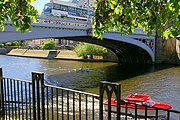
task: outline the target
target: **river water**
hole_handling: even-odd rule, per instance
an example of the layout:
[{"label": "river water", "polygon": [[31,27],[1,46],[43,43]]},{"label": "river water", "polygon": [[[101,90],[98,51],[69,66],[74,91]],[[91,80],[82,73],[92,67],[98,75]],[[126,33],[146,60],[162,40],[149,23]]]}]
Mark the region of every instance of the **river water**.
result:
[{"label": "river water", "polygon": [[[140,65],[127,65],[129,66],[118,65],[117,63],[105,62],[83,62],[77,61],[55,60],[41,59],[29,58],[17,57],[0,55],[0,65],[3,69],[3,73],[4,77],[20,79],[27,80],[31,80],[31,71],[44,72],[45,74],[45,81],[50,84],[89,92],[98,94],[99,90],[99,84],[101,80],[105,80],[111,82],[116,82],[121,83],[122,97],[125,97],[128,93],[134,92],[146,94],[151,96],[154,101],[159,101],[167,103],[172,105],[174,110],[180,110],[180,66],[164,65],[148,65],[144,66]],[[78,70],[83,67],[83,71]]]}]

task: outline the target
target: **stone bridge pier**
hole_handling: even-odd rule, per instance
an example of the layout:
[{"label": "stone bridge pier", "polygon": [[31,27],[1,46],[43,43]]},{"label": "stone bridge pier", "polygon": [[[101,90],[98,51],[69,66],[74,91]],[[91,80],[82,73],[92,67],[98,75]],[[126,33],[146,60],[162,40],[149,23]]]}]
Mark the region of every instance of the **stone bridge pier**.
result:
[{"label": "stone bridge pier", "polygon": [[157,37],[156,44],[155,59],[155,63],[161,63],[176,64],[180,65],[180,39],[175,38],[171,39],[165,40],[160,37]]}]

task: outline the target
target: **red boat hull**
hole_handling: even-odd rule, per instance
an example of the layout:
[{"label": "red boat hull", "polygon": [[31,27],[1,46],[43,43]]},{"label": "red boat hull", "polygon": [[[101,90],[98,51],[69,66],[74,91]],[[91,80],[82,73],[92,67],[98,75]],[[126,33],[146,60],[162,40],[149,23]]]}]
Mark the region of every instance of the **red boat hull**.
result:
[{"label": "red boat hull", "polygon": [[[154,102],[149,98],[151,97],[146,95],[140,94],[129,94],[127,97],[122,99],[124,101],[136,103],[138,103],[137,108],[137,115],[140,116],[145,116],[145,111],[146,107],[144,105],[145,103],[148,107],[147,108],[147,115],[148,117],[152,117],[156,115],[156,108],[152,108],[155,107],[166,109],[171,109],[172,107],[171,105],[163,103],[158,102]],[[121,109],[121,113],[127,113],[125,112],[126,110],[126,106],[127,106],[127,110],[128,114],[132,114],[132,116],[135,112],[135,108],[136,110],[135,104],[128,103],[127,105],[124,104],[122,104],[120,105]],[[113,97],[111,100],[111,110],[112,112],[116,112],[117,110],[117,102]],[[158,110],[158,116],[163,115],[166,113],[164,110]],[[108,101],[107,99],[104,103],[104,107],[107,112],[108,109]],[[152,106],[154,107],[151,107]]]}]

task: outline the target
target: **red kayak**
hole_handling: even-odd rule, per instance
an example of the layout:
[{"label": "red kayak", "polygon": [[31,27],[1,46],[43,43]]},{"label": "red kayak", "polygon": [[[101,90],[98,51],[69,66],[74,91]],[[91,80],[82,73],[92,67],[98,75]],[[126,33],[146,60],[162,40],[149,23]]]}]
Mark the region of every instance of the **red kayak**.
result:
[{"label": "red kayak", "polygon": [[[165,109],[171,109],[172,107],[171,105],[163,103],[157,102],[152,101],[150,97],[150,96],[142,94],[138,94],[136,93],[134,94],[130,94],[125,98],[121,99],[124,101],[136,103],[138,104],[137,109],[137,115],[140,116],[145,116],[145,109],[146,109],[144,105],[145,105],[149,106],[147,108],[147,116],[150,117],[154,117],[156,114],[156,108],[152,108],[151,106]],[[133,104],[128,103],[127,106],[127,110],[128,114],[134,115],[135,113],[135,105]],[[112,112],[116,112],[117,110],[117,102],[115,98],[112,98],[111,101],[111,110]],[[126,104],[125,106],[125,104],[121,104],[121,112],[124,113],[125,113]],[[104,103],[104,107],[107,112],[108,109],[108,101],[107,99]],[[166,112],[162,110],[158,110],[158,116],[166,114],[164,113]]]}]

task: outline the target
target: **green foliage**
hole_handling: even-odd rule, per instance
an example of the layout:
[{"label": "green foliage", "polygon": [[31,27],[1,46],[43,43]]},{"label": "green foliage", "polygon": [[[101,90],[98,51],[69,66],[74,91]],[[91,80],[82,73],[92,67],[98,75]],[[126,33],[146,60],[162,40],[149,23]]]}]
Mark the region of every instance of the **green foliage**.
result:
[{"label": "green foliage", "polygon": [[104,54],[107,53],[107,49],[103,47],[97,45],[86,43],[82,43],[82,42],[78,44],[75,46],[75,51],[78,57],[92,55],[99,55],[99,56]]},{"label": "green foliage", "polygon": [[36,15],[37,17],[39,14],[37,10],[31,5],[31,1],[32,2],[36,0],[1,0],[0,3],[0,14],[1,12],[0,19],[0,28],[3,32],[4,30],[4,21],[6,21],[10,20],[13,24],[18,32],[18,29],[21,32],[30,31],[31,27],[31,22],[34,21],[35,23],[36,19]]},{"label": "green foliage", "polygon": [[4,46],[13,46],[12,42],[8,42],[4,44],[6,45]]},{"label": "green foliage", "polygon": [[76,45],[74,50],[76,53],[78,57],[85,56],[87,56],[88,55],[86,51],[86,49],[84,45],[84,43],[80,43]]},{"label": "green foliage", "polygon": [[20,41],[14,41],[16,42],[12,42],[13,47],[14,46],[18,46],[18,47],[22,45]]},{"label": "green foliage", "polygon": [[4,44],[0,44],[0,47],[4,47]]},{"label": "green foliage", "polygon": [[55,48],[55,42],[51,40],[50,41],[44,42],[44,43],[41,48],[44,50],[51,50]]},{"label": "green foliage", "polygon": [[165,38],[174,37],[180,34],[180,1],[178,0],[97,0],[95,4],[95,16],[93,20],[93,35],[99,38],[102,38],[104,32],[107,32],[111,30],[119,30],[121,34],[129,34],[134,32],[135,28],[139,27],[144,29],[149,35],[152,34],[152,30],[156,30],[158,34],[159,35],[163,36]]},{"label": "green foliage", "polygon": [[17,41],[13,42],[7,42],[2,45],[7,46],[19,46],[17,47],[22,46],[23,46],[23,42],[21,41]]}]

